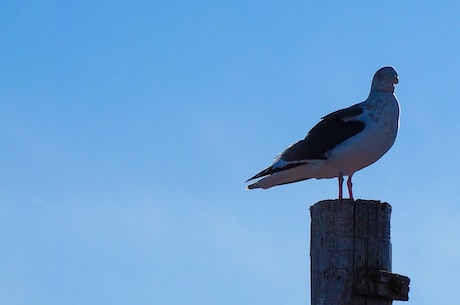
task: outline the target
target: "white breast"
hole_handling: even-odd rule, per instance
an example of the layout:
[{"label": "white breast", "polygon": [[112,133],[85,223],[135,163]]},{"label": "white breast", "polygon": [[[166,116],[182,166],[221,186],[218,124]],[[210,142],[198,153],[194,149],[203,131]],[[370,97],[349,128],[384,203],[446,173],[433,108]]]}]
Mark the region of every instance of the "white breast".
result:
[{"label": "white breast", "polygon": [[318,171],[318,178],[330,178],[339,176],[340,174],[348,176],[361,169],[373,163],[383,156],[391,147],[395,140],[397,134],[399,122],[399,106],[396,98],[393,94],[380,92],[379,96],[373,96],[372,101],[366,104],[364,113],[358,119],[363,120],[366,124],[365,128],[362,132],[338,145],[328,152],[327,159]]}]

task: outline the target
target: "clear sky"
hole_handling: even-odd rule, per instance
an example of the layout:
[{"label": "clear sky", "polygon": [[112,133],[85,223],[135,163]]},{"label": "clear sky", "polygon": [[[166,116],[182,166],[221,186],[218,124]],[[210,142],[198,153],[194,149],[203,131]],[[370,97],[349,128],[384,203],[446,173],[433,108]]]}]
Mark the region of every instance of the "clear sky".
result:
[{"label": "clear sky", "polygon": [[135,304],[182,305],[309,304],[309,207],[318,201],[337,197],[337,180],[312,180],[265,190],[245,191],[245,180],[268,165],[279,152],[305,135],[321,116],[364,100],[368,95],[372,76],[379,67],[390,65],[398,69],[400,82],[395,90],[402,108],[400,132],[394,146],[380,161],[354,175],[354,197],[386,201],[392,205],[393,271],[412,277],[409,305],[457,304],[460,245],[459,165],[460,143],[458,117],[460,113],[460,1],[210,1],[104,1],[3,1],[0,8],[0,139],[0,305],[66,305]]}]

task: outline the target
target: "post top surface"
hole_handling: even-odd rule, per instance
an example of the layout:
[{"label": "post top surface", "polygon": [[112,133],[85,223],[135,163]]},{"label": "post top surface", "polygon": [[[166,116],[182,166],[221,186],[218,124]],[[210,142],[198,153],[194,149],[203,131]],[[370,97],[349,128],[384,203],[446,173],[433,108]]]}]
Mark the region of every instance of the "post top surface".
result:
[{"label": "post top surface", "polygon": [[345,199],[341,200],[337,199],[326,199],[328,200],[323,200],[319,201],[311,206],[310,210],[322,207],[324,208],[327,207],[344,207],[361,206],[365,205],[372,206],[380,206],[381,209],[392,209],[392,207],[389,203],[380,201],[381,200],[369,200],[359,199],[355,200]]}]

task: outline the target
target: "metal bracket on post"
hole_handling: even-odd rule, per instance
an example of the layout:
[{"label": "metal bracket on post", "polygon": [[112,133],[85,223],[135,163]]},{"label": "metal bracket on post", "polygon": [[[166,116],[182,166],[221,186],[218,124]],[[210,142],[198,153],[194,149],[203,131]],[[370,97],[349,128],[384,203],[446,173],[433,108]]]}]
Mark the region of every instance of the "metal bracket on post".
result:
[{"label": "metal bracket on post", "polygon": [[357,277],[355,283],[356,293],[365,296],[380,297],[395,300],[408,301],[409,297],[408,296],[410,279],[408,277],[382,270],[366,268],[360,268],[357,273]]}]

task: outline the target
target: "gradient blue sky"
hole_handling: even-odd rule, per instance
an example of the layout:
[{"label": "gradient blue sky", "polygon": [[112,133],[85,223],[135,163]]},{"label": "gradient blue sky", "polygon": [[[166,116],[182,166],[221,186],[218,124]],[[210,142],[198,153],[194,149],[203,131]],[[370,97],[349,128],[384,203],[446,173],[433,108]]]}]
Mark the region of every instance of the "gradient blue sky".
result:
[{"label": "gradient blue sky", "polygon": [[379,162],[354,175],[355,197],[386,201],[392,204],[393,271],[412,277],[409,305],[457,304],[460,245],[459,165],[460,143],[458,118],[460,114],[460,5],[458,1],[325,1],[321,2],[295,1],[15,1],[5,0],[0,11],[0,99],[1,103],[0,182],[0,305],[195,304],[309,304],[309,206],[318,201],[337,197],[336,180],[313,180],[262,191],[245,191],[243,181],[269,164],[281,150],[301,138],[325,114],[366,99],[373,73],[382,66],[393,65],[401,77],[396,92],[402,106],[401,129],[394,147]]}]

